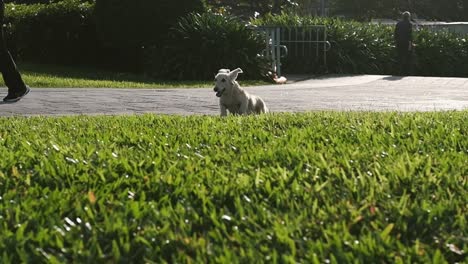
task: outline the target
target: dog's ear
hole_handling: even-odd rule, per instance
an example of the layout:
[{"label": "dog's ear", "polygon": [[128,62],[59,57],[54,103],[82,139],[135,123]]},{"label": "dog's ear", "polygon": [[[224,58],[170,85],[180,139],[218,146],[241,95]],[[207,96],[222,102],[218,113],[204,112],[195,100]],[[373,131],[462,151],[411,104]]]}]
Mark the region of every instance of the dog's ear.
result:
[{"label": "dog's ear", "polygon": [[229,73],[229,75],[231,79],[231,81],[235,81],[237,78],[239,73],[243,73],[242,69],[238,68],[234,70]]}]

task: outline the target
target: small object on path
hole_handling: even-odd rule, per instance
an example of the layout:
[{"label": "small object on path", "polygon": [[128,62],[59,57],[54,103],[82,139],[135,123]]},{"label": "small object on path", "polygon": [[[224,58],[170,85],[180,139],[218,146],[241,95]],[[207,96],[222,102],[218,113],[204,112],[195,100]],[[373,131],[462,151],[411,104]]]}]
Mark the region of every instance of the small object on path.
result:
[{"label": "small object on path", "polygon": [[287,82],[287,78],[283,76],[279,77],[276,77],[272,80],[277,84],[285,84]]},{"label": "small object on path", "polygon": [[278,77],[277,73],[275,72],[271,72],[270,70],[267,74],[268,77],[276,84],[286,84],[287,80],[287,78],[283,76]]}]

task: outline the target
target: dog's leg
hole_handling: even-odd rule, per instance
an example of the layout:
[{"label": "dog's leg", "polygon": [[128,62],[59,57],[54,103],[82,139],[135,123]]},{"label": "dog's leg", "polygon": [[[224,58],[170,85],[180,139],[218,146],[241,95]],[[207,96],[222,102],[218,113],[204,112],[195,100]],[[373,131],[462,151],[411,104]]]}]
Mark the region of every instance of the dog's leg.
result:
[{"label": "dog's leg", "polygon": [[224,105],[220,105],[221,115],[222,116],[227,116],[227,111],[225,106]]},{"label": "dog's leg", "polygon": [[268,113],[269,111],[269,110],[265,103],[262,99],[259,100],[260,106],[260,113]]},{"label": "dog's leg", "polygon": [[249,114],[248,110],[249,100],[246,101],[241,103],[239,110],[239,114],[242,115],[247,115]]}]

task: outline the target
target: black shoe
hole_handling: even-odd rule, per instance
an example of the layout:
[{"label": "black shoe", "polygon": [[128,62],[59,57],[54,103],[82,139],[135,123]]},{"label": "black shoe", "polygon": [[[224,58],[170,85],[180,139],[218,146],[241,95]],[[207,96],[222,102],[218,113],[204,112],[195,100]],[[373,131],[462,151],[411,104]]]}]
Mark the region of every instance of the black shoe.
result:
[{"label": "black shoe", "polygon": [[23,91],[15,93],[10,93],[4,98],[3,99],[4,102],[13,103],[18,101],[30,92],[30,89],[27,85],[26,87]]}]

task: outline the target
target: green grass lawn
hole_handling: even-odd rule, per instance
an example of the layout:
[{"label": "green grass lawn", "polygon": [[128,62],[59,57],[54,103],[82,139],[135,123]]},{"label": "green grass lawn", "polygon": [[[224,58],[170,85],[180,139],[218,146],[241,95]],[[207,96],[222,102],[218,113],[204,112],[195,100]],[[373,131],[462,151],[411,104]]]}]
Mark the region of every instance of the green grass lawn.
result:
[{"label": "green grass lawn", "polygon": [[199,116],[182,117],[149,115],[137,116],[17,117],[0,119],[0,263],[130,263],[195,262],[252,263],[466,263],[468,248],[467,208],[468,186],[468,111],[431,113],[342,113],[326,112],[219,118]]},{"label": "green grass lawn", "polygon": [[[147,76],[127,73],[112,72],[94,68],[57,66],[44,64],[19,63],[18,67],[22,75],[25,82],[32,87],[61,88],[75,87],[80,88],[185,88],[212,87],[214,84],[212,80],[206,81],[161,81]],[[269,83],[259,80],[243,80],[240,75],[240,80],[244,86],[268,84]],[[0,86],[4,86],[3,79],[0,78]]]}]

